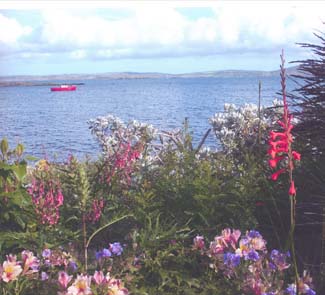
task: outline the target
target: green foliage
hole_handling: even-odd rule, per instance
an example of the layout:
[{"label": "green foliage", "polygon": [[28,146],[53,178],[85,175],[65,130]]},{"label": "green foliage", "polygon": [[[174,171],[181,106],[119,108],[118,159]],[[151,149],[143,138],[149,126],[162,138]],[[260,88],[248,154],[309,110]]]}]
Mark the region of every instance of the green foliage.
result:
[{"label": "green foliage", "polygon": [[[122,168],[112,171],[116,165],[109,162],[107,158],[102,158],[94,162],[80,162],[72,156],[67,163],[61,164],[48,163],[48,169],[33,169],[32,176],[41,173],[42,177],[60,179],[65,204],[60,208],[60,221],[54,226],[40,225],[34,217],[34,227],[38,232],[31,236],[39,252],[45,247],[68,246],[74,248],[74,255],[83,263],[89,259],[88,268],[95,271],[97,265],[94,261],[95,251],[103,248],[115,241],[125,242],[125,255],[115,259],[119,264],[110,271],[124,280],[133,294],[234,294],[238,291],[236,285],[220,276],[208,267],[207,261],[190,250],[193,238],[196,234],[203,234],[211,238],[215,231],[227,227],[252,228],[256,225],[255,204],[264,189],[259,186],[265,179],[262,172],[264,168],[260,153],[256,153],[254,148],[243,150],[240,161],[232,154],[208,151],[203,148],[204,138],[198,146],[194,148],[186,121],[183,130],[175,136],[171,134],[169,140],[163,141],[163,148],[152,155],[144,144],[142,158],[134,160],[128,167],[127,176]],[[98,220],[87,220],[92,213],[94,200],[103,200],[105,205]],[[15,241],[9,233],[3,236],[8,241]],[[115,161],[119,156],[115,154],[111,157]],[[150,161],[144,157],[151,157]]]},{"label": "green foliage", "polygon": [[26,192],[24,185],[24,181],[27,174],[27,162],[21,158],[23,151],[23,147],[20,143],[13,149],[11,150],[5,137],[0,143],[1,150],[0,163],[0,251],[11,249],[17,247],[21,247],[34,244],[36,221],[34,218],[32,206],[30,198]]}]

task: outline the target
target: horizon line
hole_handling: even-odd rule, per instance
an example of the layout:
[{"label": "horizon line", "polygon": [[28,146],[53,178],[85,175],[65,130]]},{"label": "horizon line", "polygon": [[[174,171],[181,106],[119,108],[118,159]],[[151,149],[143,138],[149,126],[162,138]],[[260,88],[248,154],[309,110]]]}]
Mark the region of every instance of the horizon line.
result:
[{"label": "horizon line", "polygon": [[[148,72],[124,71],[114,72],[100,72],[92,73],[88,72],[88,73],[84,72],[80,73],[70,73],[48,74],[21,74],[5,75],[1,75],[0,73],[0,78],[9,77],[23,77],[27,76],[34,77],[47,77],[54,76],[75,75],[95,75],[116,74],[152,74],[171,75],[178,76],[176,75],[196,74],[212,72],[225,72],[229,71],[244,72],[264,72],[266,73],[279,71],[281,69],[279,68],[277,69],[271,70],[267,70],[247,69],[249,70],[241,69],[229,69],[217,70],[195,71],[191,72],[173,73],[160,72],[156,71]],[[292,66],[290,67],[286,67],[286,69],[290,69],[298,67],[296,66]]]}]

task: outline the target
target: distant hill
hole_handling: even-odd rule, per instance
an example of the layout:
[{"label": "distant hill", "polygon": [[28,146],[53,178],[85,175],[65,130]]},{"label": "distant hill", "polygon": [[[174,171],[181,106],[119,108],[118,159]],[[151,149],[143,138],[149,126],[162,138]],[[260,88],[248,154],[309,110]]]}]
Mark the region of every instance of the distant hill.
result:
[{"label": "distant hill", "polygon": [[[68,74],[56,75],[34,76],[25,75],[9,76],[0,76],[0,86],[16,86],[23,85],[21,86],[38,85],[40,86],[45,85],[52,85],[54,81],[81,81],[97,79],[158,79],[165,78],[163,79],[176,78],[192,78],[205,77],[228,78],[235,77],[233,78],[252,77],[279,77],[279,70],[271,71],[257,71],[235,70],[224,70],[222,71],[212,71],[177,74],[170,74],[150,72],[146,73],[130,72],[115,72],[111,73],[89,74]],[[287,69],[288,75],[297,74],[297,67],[291,67]]]}]

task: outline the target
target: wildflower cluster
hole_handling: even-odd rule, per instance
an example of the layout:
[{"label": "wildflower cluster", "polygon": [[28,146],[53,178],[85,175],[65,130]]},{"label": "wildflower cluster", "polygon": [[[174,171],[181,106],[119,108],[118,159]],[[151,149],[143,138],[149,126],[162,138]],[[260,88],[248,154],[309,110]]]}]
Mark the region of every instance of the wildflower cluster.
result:
[{"label": "wildflower cluster", "polygon": [[35,172],[30,187],[26,190],[31,197],[35,208],[36,213],[40,219],[42,224],[55,225],[58,221],[60,216],[59,211],[59,207],[63,205],[64,199],[61,189],[61,185],[60,181],[51,174],[50,169],[50,164],[45,160],[41,160],[35,168]]},{"label": "wildflower cluster", "polygon": [[42,252],[42,256],[41,260],[44,266],[43,270],[52,270],[56,267],[62,267],[66,270],[68,269],[74,271],[76,271],[78,267],[76,262],[72,255],[68,252],[64,251],[60,249],[50,250],[52,249],[44,249]]},{"label": "wildflower cluster", "polygon": [[[289,258],[290,260],[290,252],[283,253],[275,249],[268,253],[266,242],[258,231],[254,230],[247,231],[245,235],[242,236],[239,230],[224,229],[220,235],[215,237],[210,243],[208,248],[205,244],[204,237],[200,236],[195,237],[193,243],[193,249],[200,251],[201,255],[206,255],[209,259],[209,267],[233,280],[237,280],[244,294],[265,295],[282,295],[286,294],[295,295],[296,284],[291,284],[284,290],[284,271],[290,267]],[[300,294],[316,295],[315,291],[311,289],[311,279],[306,280],[306,276],[299,280],[304,283],[298,286]]]},{"label": "wildflower cluster", "polygon": [[105,277],[103,271],[95,271],[93,275],[84,274],[80,274],[72,281],[73,276],[69,276],[66,272],[59,272],[58,279],[58,283],[61,289],[58,295],[91,295],[95,294],[116,295],[128,295],[129,293],[127,288],[125,288],[121,280],[117,279],[111,277],[109,271]]},{"label": "wildflower cluster", "polygon": [[6,256],[7,260],[3,262],[2,267],[0,267],[0,281],[7,283],[17,280],[19,276],[32,276],[36,272],[38,272],[39,268],[39,261],[34,255],[31,251],[25,250],[21,254],[21,261],[17,261],[17,256],[10,254]]},{"label": "wildflower cluster", "polygon": [[[19,261],[16,255],[6,255],[7,258],[0,267],[0,290],[8,292],[4,294],[12,294],[17,286],[21,285],[21,290],[28,285],[26,282],[39,281],[44,282],[41,284],[50,284],[57,287],[57,295],[92,295],[96,294],[109,295],[126,295],[130,293],[124,286],[121,280],[111,277],[109,271],[105,276],[102,270],[96,271],[91,275],[84,273],[76,273],[77,269],[77,264],[70,254],[61,250],[44,249],[40,258],[37,258],[31,251],[27,250],[22,251],[20,255],[21,259]],[[111,245],[111,251],[116,255],[120,255],[122,248],[117,242]],[[16,281],[14,286],[10,283]]]}]

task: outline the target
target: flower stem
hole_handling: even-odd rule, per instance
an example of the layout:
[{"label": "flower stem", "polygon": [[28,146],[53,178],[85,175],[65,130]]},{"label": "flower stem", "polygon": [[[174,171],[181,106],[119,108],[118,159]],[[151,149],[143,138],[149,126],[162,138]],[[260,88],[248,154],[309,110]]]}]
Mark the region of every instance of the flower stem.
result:
[{"label": "flower stem", "polygon": [[85,272],[87,272],[88,268],[88,252],[87,235],[86,220],[86,216],[85,211],[82,216],[82,230],[83,236],[84,254]]}]

